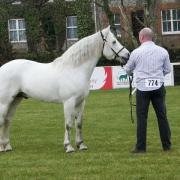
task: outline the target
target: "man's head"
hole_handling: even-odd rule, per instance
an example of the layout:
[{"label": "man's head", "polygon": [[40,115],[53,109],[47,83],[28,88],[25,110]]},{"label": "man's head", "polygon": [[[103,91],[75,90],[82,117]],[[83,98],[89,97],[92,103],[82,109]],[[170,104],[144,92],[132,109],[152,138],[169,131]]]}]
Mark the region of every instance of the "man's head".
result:
[{"label": "man's head", "polygon": [[143,28],[139,33],[139,40],[141,44],[148,41],[152,41],[153,35],[153,33],[151,29],[147,27]]}]

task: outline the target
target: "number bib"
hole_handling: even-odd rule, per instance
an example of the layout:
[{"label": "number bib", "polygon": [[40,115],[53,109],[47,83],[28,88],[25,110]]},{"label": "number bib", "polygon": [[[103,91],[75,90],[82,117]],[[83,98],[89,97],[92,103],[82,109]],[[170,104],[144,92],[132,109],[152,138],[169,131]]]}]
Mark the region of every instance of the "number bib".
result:
[{"label": "number bib", "polygon": [[160,87],[160,79],[145,79],[145,86],[151,88],[156,87]]}]

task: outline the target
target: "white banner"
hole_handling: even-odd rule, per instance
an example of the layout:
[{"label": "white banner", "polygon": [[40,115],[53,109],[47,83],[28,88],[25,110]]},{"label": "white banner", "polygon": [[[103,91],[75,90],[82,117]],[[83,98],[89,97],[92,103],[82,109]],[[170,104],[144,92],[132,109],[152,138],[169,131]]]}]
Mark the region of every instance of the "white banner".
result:
[{"label": "white banner", "polygon": [[[91,90],[100,89],[113,89],[124,88],[128,88],[129,86],[129,78],[127,74],[124,69],[120,66],[113,66],[111,67],[96,67],[91,77],[90,84],[90,88]],[[165,77],[165,86],[174,86],[174,71],[172,63],[171,65],[171,73],[167,74]],[[135,85],[133,82],[132,86],[134,87]],[[111,70],[112,72],[112,78],[111,75]],[[134,78],[135,80],[135,77]]]},{"label": "white banner", "polygon": [[172,63],[171,65],[171,72],[165,76],[164,82],[165,86],[174,86],[174,68]]},{"label": "white banner", "polygon": [[113,66],[112,69],[112,75],[113,89],[121,88],[125,88],[129,87],[129,78],[127,74],[124,69],[120,66]]}]

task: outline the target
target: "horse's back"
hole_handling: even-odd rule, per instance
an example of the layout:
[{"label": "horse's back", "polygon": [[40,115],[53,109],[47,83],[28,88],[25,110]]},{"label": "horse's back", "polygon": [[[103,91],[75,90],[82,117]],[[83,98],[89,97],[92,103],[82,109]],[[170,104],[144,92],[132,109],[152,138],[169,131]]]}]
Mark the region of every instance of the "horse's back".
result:
[{"label": "horse's back", "polygon": [[13,74],[21,69],[23,65],[31,63],[32,61],[24,59],[15,59],[17,60],[13,60],[7,63],[2,66],[1,65],[0,71],[0,75],[5,74],[10,72],[12,72],[8,75]]},{"label": "horse's back", "polygon": [[40,63],[28,60],[22,59],[17,59],[19,60],[14,60],[6,64],[0,68],[0,80],[0,91],[3,89],[9,89],[8,93],[14,96],[18,94],[20,92],[22,92],[28,96],[33,98],[47,101],[56,102],[60,102],[59,98],[58,85],[58,73],[55,69],[51,64],[52,63]]},{"label": "horse's back", "polygon": [[0,69],[0,83],[6,81],[14,81],[19,80],[21,79],[29,73],[33,74],[33,71],[39,71],[45,67],[45,64],[36,62],[34,61],[23,59],[15,59],[17,60],[13,60],[3,65]]},{"label": "horse's back", "polygon": [[33,61],[25,59],[16,59],[14,60],[13,60],[7,63],[2,66],[1,65],[0,72],[0,77],[4,78],[3,79],[7,78],[16,77],[20,74],[21,74],[29,69],[35,66],[43,64],[41,63],[40,63]]}]

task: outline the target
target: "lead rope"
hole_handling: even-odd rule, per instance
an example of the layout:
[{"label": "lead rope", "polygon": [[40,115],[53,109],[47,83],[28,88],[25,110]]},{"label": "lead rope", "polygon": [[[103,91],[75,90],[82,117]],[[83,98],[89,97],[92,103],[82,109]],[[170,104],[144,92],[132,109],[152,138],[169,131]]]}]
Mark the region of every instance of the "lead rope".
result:
[{"label": "lead rope", "polygon": [[132,99],[132,86],[133,78],[133,74],[131,75],[129,75],[129,97],[130,109],[131,119],[132,123],[134,123],[133,112],[133,106],[136,106],[136,104],[133,104]]}]

